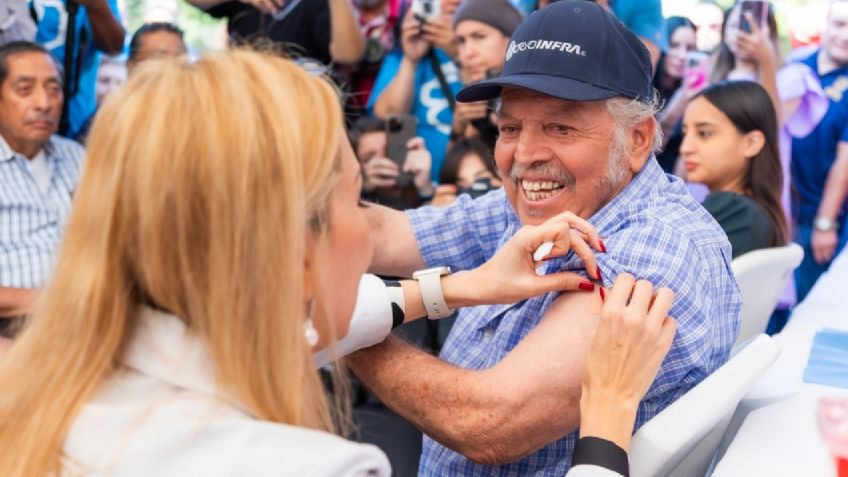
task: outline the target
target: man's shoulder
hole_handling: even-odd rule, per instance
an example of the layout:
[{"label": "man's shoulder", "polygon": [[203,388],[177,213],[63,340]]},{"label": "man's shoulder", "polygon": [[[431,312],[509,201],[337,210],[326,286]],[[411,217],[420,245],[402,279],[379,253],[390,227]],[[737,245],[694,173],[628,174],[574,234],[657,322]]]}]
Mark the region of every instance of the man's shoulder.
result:
[{"label": "man's shoulder", "polygon": [[665,184],[659,184],[649,192],[622,204],[622,209],[618,215],[621,219],[613,233],[634,236],[661,236],[668,240],[678,243],[696,246],[712,242],[722,242],[723,233],[713,217],[697,201],[679,180],[673,179]]},{"label": "man's shoulder", "polygon": [[81,160],[85,153],[84,147],[76,141],[62,137],[58,135],[52,135],[47,144],[48,152],[52,155],[60,159],[72,159]]}]

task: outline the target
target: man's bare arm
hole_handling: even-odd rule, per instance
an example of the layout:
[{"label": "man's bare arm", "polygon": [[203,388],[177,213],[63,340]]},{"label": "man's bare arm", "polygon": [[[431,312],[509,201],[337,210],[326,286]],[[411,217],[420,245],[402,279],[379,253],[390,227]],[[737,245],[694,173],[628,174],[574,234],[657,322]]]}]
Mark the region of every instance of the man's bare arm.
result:
[{"label": "man's bare arm", "polygon": [[5,318],[21,316],[30,312],[38,292],[37,289],[16,288],[8,287],[0,287],[0,319]]},{"label": "man's bare arm", "polygon": [[578,426],[583,362],[593,335],[601,304],[598,294],[566,293],[552,305],[538,326],[501,362],[489,370],[473,371],[452,366],[393,337],[380,345],[355,353],[348,358],[351,368],[385,403],[437,441],[479,463],[500,464],[514,461],[568,434]]},{"label": "man's bare arm", "polygon": [[113,55],[121,52],[126,33],[122,25],[114,15],[111,10],[107,1],[103,0],[76,0],[86,7],[91,25],[95,44],[100,50],[107,54]]},{"label": "man's bare arm", "polygon": [[[820,204],[816,216],[835,220],[848,198],[848,142],[840,142],[837,147],[837,154],[836,159],[832,165],[827,177]],[[833,259],[839,240],[836,229],[826,232],[814,229],[812,233],[811,244],[815,261],[819,263],[826,263]],[[840,225],[845,228],[845,223]]]},{"label": "man's bare arm", "polygon": [[372,232],[374,250],[370,272],[381,275],[403,277],[410,277],[414,271],[424,268],[425,264],[419,250],[409,218],[402,212],[375,204],[370,204],[365,210]]}]

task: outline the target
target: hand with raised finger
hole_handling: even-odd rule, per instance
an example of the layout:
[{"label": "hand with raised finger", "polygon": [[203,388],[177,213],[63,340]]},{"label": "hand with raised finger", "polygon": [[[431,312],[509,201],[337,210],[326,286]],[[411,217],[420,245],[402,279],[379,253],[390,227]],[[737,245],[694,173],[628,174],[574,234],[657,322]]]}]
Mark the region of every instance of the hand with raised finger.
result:
[{"label": "hand with raised finger", "polygon": [[618,276],[601,309],[600,318],[585,363],[581,402],[581,436],[594,436],[613,441],[624,449],[628,447],[639,402],[648,390],[669,350],[676,332],[676,322],[667,315],[675,298],[670,289],[662,288],[655,293],[651,284],[643,280],[636,281],[633,276],[625,273]]}]

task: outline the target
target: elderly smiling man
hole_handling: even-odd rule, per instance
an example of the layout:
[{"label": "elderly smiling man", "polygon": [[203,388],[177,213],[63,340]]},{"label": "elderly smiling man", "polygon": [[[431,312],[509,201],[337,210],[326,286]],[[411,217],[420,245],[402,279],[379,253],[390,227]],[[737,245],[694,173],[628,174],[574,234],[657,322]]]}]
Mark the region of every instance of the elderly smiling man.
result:
[{"label": "elderly smiling man", "polygon": [[[537,224],[567,210],[590,221],[604,240],[593,263],[584,263],[585,250],[575,250],[547,262],[546,271],[573,270],[607,286],[624,271],[675,292],[676,300],[670,314],[678,320],[678,332],[670,352],[649,392],[634,413],[639,426],[726,362],[737,332],[740,297],[729,266],[730,248],[724,233],[677,179],[663,174],[652,153],[658,143],[649,54],[641,42],[610,14],[590,1],[560,1],[529,16],[513,35],[501,77],[469,86],[458,95],[459,101],[480,101],[500,96],[496,159],[505,187],[475,200],[463,196],[449,208],[425,208],[402,213],[371,205],[369,212],[376,235],[374,272],[406,276],[424,267],[449,266],[458,273],[482,264],[524,224]],[[420,475],[563,475],[569,467],[578,431],[582,365],[603,295],[597,291],[548,294],[513,305],[477,307],[462,310],[438,360],[395,338],[351,356],[351,368],[389,405],[426,432]],[[426,305],[443,305],[438,278],[446,270],[418,273]],[[509,287],[511,277],[492,277],[493,286]],[[587,281],[580,287],[589,291],[597,285]]]}]

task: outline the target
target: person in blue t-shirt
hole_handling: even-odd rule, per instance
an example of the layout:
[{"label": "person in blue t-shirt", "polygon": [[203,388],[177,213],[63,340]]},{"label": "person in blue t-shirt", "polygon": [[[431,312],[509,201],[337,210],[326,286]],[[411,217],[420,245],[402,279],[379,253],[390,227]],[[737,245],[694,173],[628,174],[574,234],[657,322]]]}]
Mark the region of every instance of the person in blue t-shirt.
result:
[{"label": "person in blue t-shirt", "polygon": [[[639,38],[649,51],[653,67],[656,68],[662,51],[666,48],[666,39],[664,34],[665,26],[665,20],[662,14],[662,0],[591,0],[613,13],[625,26]],[[537,0],[538,9],[560,0]],[[519,0],[523,4],[527,4],[523,0]]]},{"label": "person in blue t-shirt", "polygon": [[[423,23],[408,9],[401,28],[401,48],[397,48],[386,56],[374,85],[368,107],[368,111],[381,118],[394,114],[411,114],[418,119],[417,135],[423,138],[432,158],[431,178],[437,180],[447,147],[453,118],[452,108],[453,98],[461,87],[458,69],[451,58],[456,56],[456,42],[452,30],[452,17],[460,0],[441,0],[441,17]],[[436,64],[440,69],[445,82],[444,88],[436,70]]]},{"label": "person in blue t-shirt", "polygon": [[831,3],[821,49],[801,61],[814,71],[830,101],[827,113],[812,133],[805,137],[792,139],[791,174],[796,196],[793,202],[793,215],[796,222],[796,241],[804,248],[805,256],[795,275],[798,299],[803,300],[821,274],[826,271],[833,259],[844,247],[848,239],[848,228],[845,224],[848,205],[848,124],[848,43],[844,39],[848,33],[848,1],[840,0]]},{"label": "person in blue t-shirt", "polygon": [[67,105],[67,128],[61,132],[65,137],[75,138],[96,109],[95,88],[101,52],[112,55],[122,51],[126,32],[120,22],[117,0],[30,0],[30,4],[36,15],[37,25],[36,42],[48,50],[58,63],[64,67],[66,50],[65,46],[68,11],[68,3],[72,2],[77,4],[74,29],[74,46],[72,54],[71,71],[64,71],[64,79],[68,86],[71,94],[65,98]]}]

